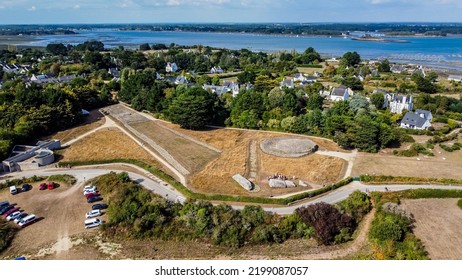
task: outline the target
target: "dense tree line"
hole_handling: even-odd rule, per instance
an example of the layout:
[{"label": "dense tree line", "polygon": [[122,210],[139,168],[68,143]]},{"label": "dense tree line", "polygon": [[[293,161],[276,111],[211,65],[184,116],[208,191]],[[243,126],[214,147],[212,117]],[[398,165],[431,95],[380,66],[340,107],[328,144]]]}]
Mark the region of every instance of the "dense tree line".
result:
[{"label": "dense tree line", "polygon": [[357,224],[370,209],[371,205],[367,195],[360,193],[355,193],[343,203],[336,206],[321,203],[299,209],[293,214],[286,216],[281,216],[265,211],[259,206],[245,206],[243,210],[236,210],[227,205],[214,206],[210,202],[191,200],[182,204],[169,201],[144,189],[139,185],[129,181],[126,173],[116,174],[112,173],[98,178],[94,183],[98,186],[101,192],[109,197],[108,220],[104,227],[104,231],[109,235],[118,234],[138,238],[153,237],[166,240],[197,240],[210,241],[215,244],[233,247],[240,247],[246,244],[257,244],[280,243],[291,238],[307,238],[314,237],[322,244],[340,243],[350,240]]},{"label": "dense tree line", "polygon": [[33,84],[27,88],[24,83],[19,80],[8,81],[4,83],[0,92],[0,158],[6,158],[9,154],[10,150],[14,144],[25,144],[37,138],[78,124],[83,120],[81,110],[86,109],[88,110],[106,105],[113,101],[109,91],[105,88],[101,89],[93,86],[83,79],[78,79],[66,85],[52,85],[44,86]]}]

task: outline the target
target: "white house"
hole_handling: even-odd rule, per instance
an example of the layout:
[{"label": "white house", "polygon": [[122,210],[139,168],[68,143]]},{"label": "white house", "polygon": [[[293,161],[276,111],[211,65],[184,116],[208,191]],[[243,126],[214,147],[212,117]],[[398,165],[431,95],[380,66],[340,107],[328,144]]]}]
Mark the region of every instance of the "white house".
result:
[{"label": "white house", "polygon": [[390,70],[391,72],[396,74],[400,74],[404,71],[404,67],[401,65],[393,65]]},{"label": "white house", "polygon": [[344,101],[349,99],[349,95],[351,94],[352,96],[353,92],[350,88],[348,88],[343,85],[333,89],[329,97],[330,100],[333,101]]},{"label": "white house", "polygon": [[178,71],[178,67],[177,67],[176,63],[172,63],[168,62],[166,67],[166,71],[167,73],[174,72]]},{"label": "white house", "polygon": [[392,113],[400,114],[404,111],[402,110],[412,111],[413,109],[413,97],[411,96],[401,95],[388,92],[384,90],[374,90],[373,94],[374,93],[382,93],[384,96],[384,103],[382,108],[389,108]]},{"label": "white house", "polygon": [[294,77],[294,81],[304,82],[306,79],[306,77],[301,73],[297,73]]},{"label": "white house", "polygon": [[224,72],[222,68],[220,66],[216,67],[215,66],[211,68],[210,73],[213,74],[220,74]]},{"label": "white house", "polygon": [[462,76],[460,75],[449,75],[448,79],[449,81],[462,82]]},{"label": "white house", "polygon": [[188,79],[184,76],[180,75],[181,76],[177,76],[174,82],[177,85],[181,85],[188,84],[190,83]]},{"label": "white house", "polygon": [[432,116],[431,112],[425,110],[421,110],[419,109],[414,112],[407,112],[405,116],[403,118],[400,124],[400,127],[404,128],[408,128],[420,130],[424,130],[430,127],[433,116]]},{"label": "white house", "polygon": [[285,87],[290,88],[294,88],[294,80],[290,78],[284,78],[282,82],[280,83],[280,87],[281,89]]}]

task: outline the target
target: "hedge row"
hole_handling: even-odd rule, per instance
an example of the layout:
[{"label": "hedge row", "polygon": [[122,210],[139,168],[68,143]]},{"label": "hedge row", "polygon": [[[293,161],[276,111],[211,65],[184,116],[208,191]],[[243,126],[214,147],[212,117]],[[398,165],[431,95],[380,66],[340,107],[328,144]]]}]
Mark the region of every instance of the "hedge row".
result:
[{"label": "hedge row", "polygon": [[160,170],[149,165],[141,161],[132,159],[116,159],[112,160],[90,161],[79,161],[61,162],[60,165],[78,166],[117,163],[123,163],[132,164],[144,169],[163,180],[167,182],[174,187],[184,195],[189,198],[202,200],[217,201],[227,201],[240,202],[264,204],[287,205],[303,199],[314,197],[339,188],[350,183],[353,179],[349,177],[338,182],[313,191],[298,194],[285,198],[273,198],[257,197],[239,196],[212,194],[197,193],[192,191],[184,186],[169,175]]},{"label": "hedge row", "polygon": [[8,180],[10,179],[8,179],[4,181],[6,182],[0,183],[0,190],[5,188],[9,188],[9,187],[14,185],[19,186],[25,183],[32,183],[44,180],[48,177],[39,176],[35,176],[34,174],[34,176],[27,178],[23,177],[23,178]]},{"label": "hedge row", "polygon": [[425,178],[415,177],[397,176],[375,175],[361,175],[360,177],[362,182],[373,184],[394,184],[398,183],[413,184],[426,184],[447,185],[462,185],[462,179],[440,178]]}]

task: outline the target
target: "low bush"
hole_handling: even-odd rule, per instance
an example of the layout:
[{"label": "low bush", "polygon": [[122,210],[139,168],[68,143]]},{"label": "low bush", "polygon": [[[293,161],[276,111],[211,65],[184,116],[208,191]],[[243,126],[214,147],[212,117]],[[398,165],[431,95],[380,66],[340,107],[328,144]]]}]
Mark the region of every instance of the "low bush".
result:
[{"label": "low bush", "polygon": [[40,176],[35,176],[34,174],[34,176],[27,178],[24,177],[19,179],[14,179],[10,180],[8,179],[4,181],[6,182],[0,183],[0,189],[8,188],[10,186],[14,185],[19,186],[25,183],[32,183],[42,181],[46,179],[46,177]]},{"label": "low bush", "polygon": [[57,174],[59,175],[53,175],[48,178],[49,181],[53,181],[66,183],[70,185],[76,184],[77,180],[74,176],[66,174],[61,175]]},{"label": "low bush", "polygon": [[448,185],[462,185],[462,179],[440,178],[430,178],[414,177],[398,176],[376,175],[361,175],[360,178],[362,182],[372,184],[425,184]]},{"label": "low bush", "polygon": [[424,145],[417,143],[415,143],[411,145],[411,147],[407,150],[398,151],[396,150],[392,153],[397,156],[411,157],[415,157],[421,154],[428,156],[434,156],[434,154],[432,152],[428,151],[426,147]]},{"label": "low bush", "polygon": [[459,200],[458,200],[457,204],[459,208],[461,208],[462,210],[462,199],[461,199]]},{"label": "low bush", "polygon": [[1,219],[0,222],[0,252],[1,252],[7,248],[10,244],[14,237],[17,230],[10,225],[12,224],[7,223],[5,220]]}]

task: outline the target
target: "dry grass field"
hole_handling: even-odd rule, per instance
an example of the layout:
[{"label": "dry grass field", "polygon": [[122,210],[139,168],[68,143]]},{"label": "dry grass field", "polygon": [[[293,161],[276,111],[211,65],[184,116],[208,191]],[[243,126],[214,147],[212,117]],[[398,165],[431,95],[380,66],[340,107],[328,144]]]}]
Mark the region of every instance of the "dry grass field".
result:
[{"label": "dry grass field", "polygon": [[218,153],[203,146],[197,144],[176,134],[154,121],[148,121],[144,122],[134,123],[130,125],[138,131],[148,137],[171,154],[182,166],[192,173],[194,173],[200,170],[218,155]]},{"label": "dry grass field", "polygon": [[420,199],[418,200],[406,200],[402,201],[402,206],[414,215],[416,221],[414,231],[415,235],[422,241],[431,259],[438,260],[462,260],[462,236],[459,231],[462,227],[462,210],[457,205],[458,199]]},{"label": "dry grass field", "polygon": [[103,115],[97,110],[91,111],[89,116],[84,123],[78,126],[62,131],[56,133],[45,138],[48,139],[56,139],[60,140],[62,144],[63,144],[75,138],[104,124],[105,120]]},{"label": "dry grass field", "polygon": [[78,141],[69,147],[61,151],[60,152],[64,161],[77,161],[100,160],[107,160],[124,158],[131,159],[137,159],[152,165],[165,171],[157,161],[143,149],[136,144],[136,143],[117,128],[108,128],[96,132]]},{"label": "dry grass field", "polygon": [[[191,183],[189,187],[198,192],[222,194],[266,196],[282,195],[320,187],[324,183],[337,181],[342,175],[343,160],[326,156],[312,155],[299,158],[281,158],[264,154],[259,147],[260,141],[273,137],[287,136],[287,134],[259,131],[249,131],[230,129],[217,129],[202,131],[192,131],[181,129],[177,126],[167,123],[162,124],[217,148],[223,151],[219,156],[190,178]],[[252,140],[258,141],[258,174],[257,183],[262,191],[255,193],[249,193],[240,187],[231,177],[236,174],[244,175],[249,168],[248,148]],[[290,178],[295,177],[308,183],[309,187],[303,188],[299,187],[290,189],[270,189],[266,177],[276,173],[280,173]],[[338,146],[330,140],[308,137],[320,146],[320,150],[339,150]],[[296,136],[292,137],[305,138],[304,136]]]},{"label": "dry grass field", "polygon": [[[451,152],[444,151],[439,145],[435,145],[435,147],[432,151],[435,157],[426,157],[421,155],[418,157],[401,157],[393,156],[391,149],[386,150],[382,153],[378,154],[358,153],[353,169],[352,176],[358,176],[364,174],[386,175],[397,176],[403,176],[435,178],[462,178],[462,150]],[[417,142],[425,142],[429,136],[414,136]],[[462,142],[462,135],[459,135],[458,141]],[[444,144],[449,145],[456,141],[452,141]]]}]

